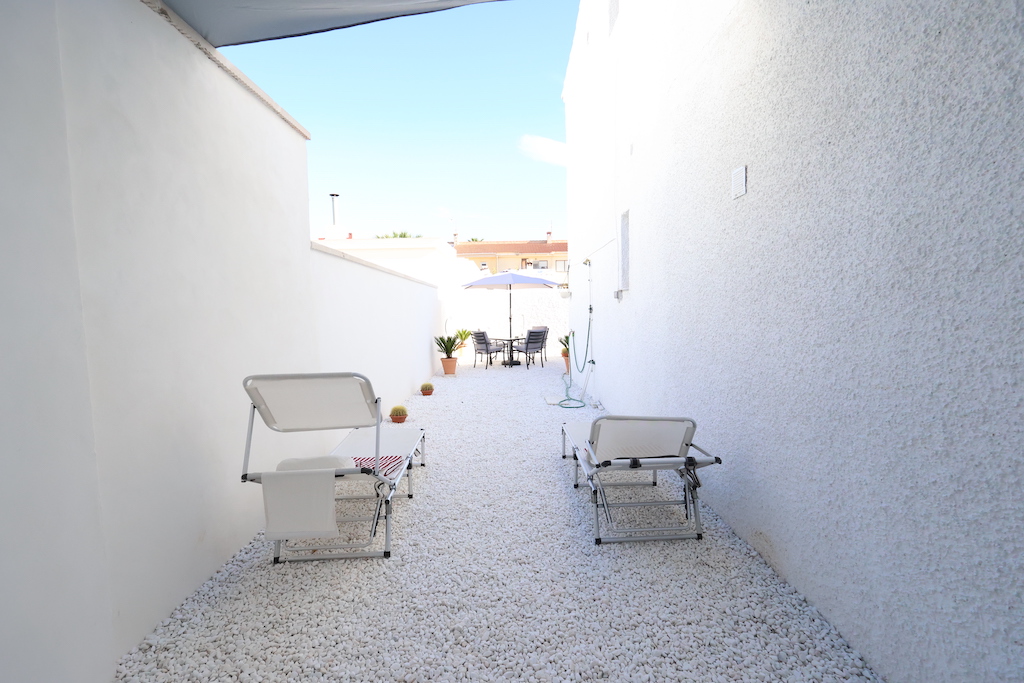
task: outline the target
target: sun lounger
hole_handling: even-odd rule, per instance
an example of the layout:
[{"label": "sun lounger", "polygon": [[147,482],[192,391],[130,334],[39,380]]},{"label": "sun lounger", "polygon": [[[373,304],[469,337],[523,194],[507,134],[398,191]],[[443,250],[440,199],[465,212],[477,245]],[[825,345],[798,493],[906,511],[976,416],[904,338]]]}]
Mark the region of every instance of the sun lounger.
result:
[{"label": "sun lounger", "polygon": [[[256,375],[248,377],[242,383],[251,400],[242,481],[262,484],[267,524],[265,538],[274,541],[274,563],[288,561],[391,556],[392,500],[402,479],[406,480],[408,497],[412,498],[412,462],[418,454],[421,466],[425,464],[425,439],[423,429],[381,429],[380,401],[367,378],[354,373],[324,373],[318,374]],[[328,455],[283,459],[273,472],[248,472],[256,412],[271,430],[283,432],[352,429]],[[353,501],[367,501],[369,514],[354,517],[336,513],[339,506],[350,506]],[[351,542],[337,525],[367,524],[366,537]],[[374,543],[380,521],[384,520],[385,536],[382,550],[367,550]],[[297,545],[291,542],[304,539],[318,539],[314,542]],[[346,491],[339,496],[337,489],[342,482]]]},{"label": "sun lounger", "polygon": [[[591,490],[591,500],[594,505],[594,532],[596,544],[631,541],[701,539],[702,531],[697,491],[701,484],[697,474],[698,469],[722,462],[691,442],[697,425],[693,419],[625,416],[605,416],[588,423],[568,423],[562,426],[562,457],[567,458],[566,444],[570,446],[575,463],[574,487],[578,488],[581,469]],[[636,487],[658,487],[658,471],[675,471],[682,481],[682,497],[677,499],[654,498],[650,500],[636,494]],[[643,508],[676,509],[680,512],[667,522],[639,525],[643,520]],[[608,495],[612,487],[635,487],[630,496]],[[638,481],[636,473],[651,472],[651,477]],[[690,455],[691,447],[701,455]]]}]

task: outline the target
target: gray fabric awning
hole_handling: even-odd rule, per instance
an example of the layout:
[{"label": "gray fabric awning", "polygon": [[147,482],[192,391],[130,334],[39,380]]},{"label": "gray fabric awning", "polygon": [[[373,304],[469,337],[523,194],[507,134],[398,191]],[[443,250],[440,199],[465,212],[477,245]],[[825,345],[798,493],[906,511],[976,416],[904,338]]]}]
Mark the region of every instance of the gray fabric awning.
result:
[{"label": "gray fabric awning", "polygon": [[398,17],[449,9],[460,6],[494,0],[163,0],[165,4],[215,47],[240,44],[315,33]]}]

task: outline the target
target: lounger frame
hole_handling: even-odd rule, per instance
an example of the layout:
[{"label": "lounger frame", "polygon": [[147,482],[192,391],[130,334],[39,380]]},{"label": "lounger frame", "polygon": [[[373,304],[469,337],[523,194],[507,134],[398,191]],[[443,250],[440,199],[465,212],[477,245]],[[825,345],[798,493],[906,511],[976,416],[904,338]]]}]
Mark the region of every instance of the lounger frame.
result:
[{"label": "lounger frame", "polygon": [[[357,457],[370,465],[367,450],[373,451],[372,466],[335,469],[335,480],[340,481],[347,477],[361,477],[372,483],[373,494],[335,495],[335,501],[373,500],[370,515],[358,517],[337,516],[336,523],[369,522],[368,533],[365,541],[319,545],[281,540],[274,540],[273,563],[320,560],[391,557],[393,500],[400,482],[405,478],[408,499],[413,497],[413,471],[415,460],[419,455],[419,466],[426,466],[425,430],[381,430],[382,415],[380,398],[374,396],[368,379],[356,373],[318,373],[284,375],[256,375],[245,378],[243,385],[253,399],[250,408],[241,482],[262,483],[262,472],[248,472],[256,413],[260,413],[269,428],[277,432],[311,431],[348,428],[352,430],[328,455],[340,457]],[[261,380],[307,380],[353,379],[362,383],[370,419],[352,421],[341,417],[334,421],[310,427],[277,425],[266,404],[253,389]],[[398,465],[383,468],[381,461],[382,438],[389,453],[399,452],[401,458]],[[382,550],[366,551],[375,541],[382,518],[384,522],[384,545]],[[367,433],[371,428],[373,432],[372,444],[365,444]]]},{"label": "lounger frame", "polygon": [[[689,418],[672,418],[633,416],[604,416],[590,423],[567,423],[562,425],[562,457],[566,459],[571,451],[574,462],[574,488],[578,488],[581,470],[591,493],[591,501],[594,506],[594,530],[595,544],[638,541],[703,539],[698,493],[701,483],[696,470],[722,461],[691,442],[697,423]],[[621,452],[601,449],[599,439],[601,427],[617,421],[627,421],[641,426],[645,423],[670,422],[687,424],[677,452],[649,457],[621,457]],[[658,487],[658,471],[675,471],[683,482],[683,497],[676,499],[652,499],[621,502],[610,497],[608,489],[618,487]],[[668,526],[627,527],[617,523],[615,509],[625,508],[677,506],[682,508],[683,524]],[[652,477],[645,481],[623,481],[614,473],[649,471]],[[689,455],[690,447],[700,452],[701,456]]]}]

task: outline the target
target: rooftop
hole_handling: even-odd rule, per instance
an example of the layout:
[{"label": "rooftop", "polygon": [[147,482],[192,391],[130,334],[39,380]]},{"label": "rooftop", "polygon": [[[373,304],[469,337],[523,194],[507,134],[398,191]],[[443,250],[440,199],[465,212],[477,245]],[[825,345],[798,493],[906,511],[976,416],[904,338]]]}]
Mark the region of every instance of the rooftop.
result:
[{"label": "rooftop", "polygon": [[460,256],[480,254],[542,254],[568,252],[568,242],[564,240],[528,240],[526,241],[493,241],[459,242],[455,243],[456,252]]}]

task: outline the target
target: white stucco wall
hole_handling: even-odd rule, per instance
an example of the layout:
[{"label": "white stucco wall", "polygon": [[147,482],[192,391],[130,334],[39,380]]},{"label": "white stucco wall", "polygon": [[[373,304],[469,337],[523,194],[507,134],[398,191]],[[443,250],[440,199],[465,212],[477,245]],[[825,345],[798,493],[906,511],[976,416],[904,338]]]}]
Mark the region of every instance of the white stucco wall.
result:
[{"label": "white stucco wall", "polygon": [[[705,478],[705,500],[821,611],[888,681],[1007,681],[1024,679],[1024,506],[1020,505],[1024,337],[1024,183],[1022,97],[1024,21],[1015,3],[790,3],[766,0],[698,4],[620,0],[611,32],[608,0],[583,0],[565,91],[571,163],[568,176],[574,328],[586,327],[588,256],[593,279],[595,394],[612,413],[685,414],[698,420],[698,442],[724,458],[724,465]],[[617,302],[617,230],[623,211],[630,217],[630,289]],[[747,165],[748,193],[733,200],[729,174]]]},{"label": "white stucco wall", "polygon": [[126,651],[254,534],[261,524],[258,488],[238,483],[247,412],[241,379],[252,372],[317,371],[319,363],[309,279],[305,139],[214,64],[162,18],[137,0],[97,0],[58,4],[74,215],[102,512],[114,614],[114,655]]},{"label": "white stucco wall", "polygon": [[0,221],[5,239],[2,260],[2,408],[4,493],[0,498],[1,538],[13,557],[3,570],[0,651],[5,681],[109,681],[116,658],[133,646],[263,525],[259,488],[239,483],[247,413],[241,378],[254,372],[315,371],[321,368],[315,300],[311,291],[304,136],[299,131],[210,60],[176,29],[138,0],[16,1],[0,7],[0,175]]},{"label": "white stucco wall", "polygon": [[317,310],[321,366],[327,372],[357,372],[369,378],[386,412],[419,390],[419,386],[441,368],[432,338],[439,333],[441,322],[437,286],[388,272],[371,263],[343,255],[313,243],[312,257],[312,279]]},{"label": "white stucco wall", "polygon": [[[436,296],[440,299],[442,324],[440,334],[453,335],[458,329],[485,330],[493,337],[509,336],[509,299],[507,291],[466,289],[465,285],[490,274],[478,269],[472,261],[457,256],[451,244],[435,238],[407,239],[314,239],[314,244],[342,252],[437,286]],[[548,326],[552,331],[551,344],[557,344],[555,337],[568,333],[568,301],[559,296],[560,291],[546,290],[516,290],[512,296],[512,333],[521,336],[529,327]],[[520,270],[523,275],[550,280],[557,283],[564,281],[565,273],[543,270]],[[463,354],[462,358],[472,361],[472,355]]]},{"label": "white stucco wall", "polygon": [[0,8],[0,237],[0,351],[0,540],[7,556],[0,569],[0,678],[12,681],[109,681],[113,639],[106,560],[97,494],[97,474],[76,248],[59,44],[55,2],[22,2]]}]

